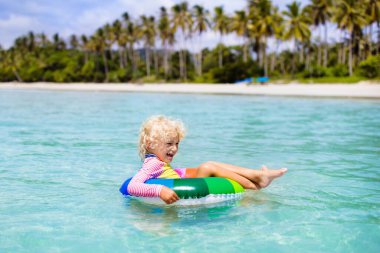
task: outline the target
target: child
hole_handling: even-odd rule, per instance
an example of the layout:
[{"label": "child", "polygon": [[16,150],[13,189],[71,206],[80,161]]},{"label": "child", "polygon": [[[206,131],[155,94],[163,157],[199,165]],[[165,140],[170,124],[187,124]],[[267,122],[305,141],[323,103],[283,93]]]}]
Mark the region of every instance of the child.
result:
[{"label": "child", "polygon": [[168,118],[164,116],[153,116],[144,122],[140,130],[139,141],[139,154],[144,161],[142,167],[129,183],[128,192],[132,195],[146,197],[159,197],[168,204],[175,203],[179,198],[176,193],[166,186],[150,184],[144,184],[145,181],[152,178],[182,178],[192,173],[192,177],[225,177],[236,181],[242,185],[245,189],[251,189],[255,190],[266,187],[270,184],[272,180],[283,175],[288,170],[285,168],[274,170],[269,170],[264,165],[260,171],[219,162],[210,161],[203,163],[196,168],[191,169],[185,168],[173,169],[170,164],[177,152],[179,147],[179,143],[185,135],[185,129],[182,122]]}]

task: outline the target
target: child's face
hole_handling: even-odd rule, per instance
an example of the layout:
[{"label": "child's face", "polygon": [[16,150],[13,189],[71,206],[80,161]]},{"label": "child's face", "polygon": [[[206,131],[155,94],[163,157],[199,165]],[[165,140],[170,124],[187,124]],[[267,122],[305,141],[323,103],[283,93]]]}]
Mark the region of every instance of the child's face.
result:
[{"label": "child's face", "polygon": [[166,163],[170,163],[172,161],[178,150],[179,144],[179,140],[178,135],[174,135],[172,136],[168,136],[170,137],[165,140],[160,142],[153,151],[154,154],[162,161]]}]

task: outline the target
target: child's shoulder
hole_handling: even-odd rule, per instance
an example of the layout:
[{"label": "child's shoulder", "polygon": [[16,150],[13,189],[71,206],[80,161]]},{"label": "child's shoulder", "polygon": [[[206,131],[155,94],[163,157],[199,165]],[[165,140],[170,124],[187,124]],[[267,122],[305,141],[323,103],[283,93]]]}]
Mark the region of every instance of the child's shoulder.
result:
[{"label": "child's shoulder", "polygon": [[150,156],[146,156],[143,163],[143,166],[147,166],[148,164],[148,166],[157,165],[162,166],[166,163],[162,161],[157,157],[158,156],[152,155]]}]

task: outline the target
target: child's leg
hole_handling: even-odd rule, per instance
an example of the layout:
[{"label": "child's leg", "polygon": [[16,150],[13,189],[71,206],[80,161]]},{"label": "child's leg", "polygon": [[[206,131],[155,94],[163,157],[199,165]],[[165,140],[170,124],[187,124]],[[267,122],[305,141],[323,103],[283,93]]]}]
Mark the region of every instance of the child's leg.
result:
[{"label": "child's leg", "polygon": [[205,163],[208,167],[216,167],[231,171],[253,182],[259,188],[267,187],[271,182],[274,179],[283,175],[287,170],[286,168],[283,168],[275,170],[268,170],[264,165],[261,170],[255,170],[243,167],[233,165],[219,162],[210,161]]},{"label": "child's leg", "polygon": [[260,188],[255,183],[233,171],[229,170],[226,169],[216,164],[208,162],[201,164],[197,169],[196,173],[196,177],[221,177],[228,178],[234,180],[240,184],[246,189],[250,189],[257,190]]}]

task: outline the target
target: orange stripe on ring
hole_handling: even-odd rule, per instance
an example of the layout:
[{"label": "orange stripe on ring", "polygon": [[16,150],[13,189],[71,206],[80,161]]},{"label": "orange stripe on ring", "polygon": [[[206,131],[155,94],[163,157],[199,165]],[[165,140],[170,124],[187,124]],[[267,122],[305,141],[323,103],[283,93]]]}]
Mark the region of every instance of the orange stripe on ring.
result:
[{"label": "orange stripe on ring", "polygon": [[186,178],[196,178],[197,173],[198,169],[199,168],[186,168],[185,177]]}]

